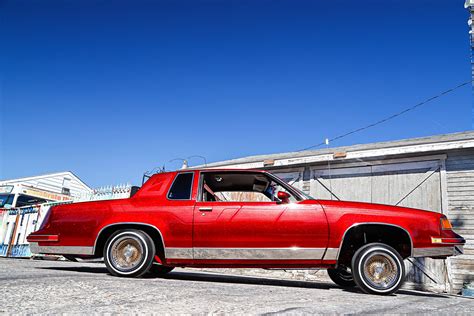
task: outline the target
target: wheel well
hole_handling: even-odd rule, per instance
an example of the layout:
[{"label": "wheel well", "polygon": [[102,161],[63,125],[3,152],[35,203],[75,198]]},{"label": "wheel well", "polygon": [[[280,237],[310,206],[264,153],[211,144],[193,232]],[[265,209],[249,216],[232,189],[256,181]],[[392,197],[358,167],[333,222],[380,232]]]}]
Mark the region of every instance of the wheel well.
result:
[{"label": "wheel well", "polygon": [[343,242],[338,257],[338,264],[341,264],[350,267],[352,258],[357,250],[364,245],[369,243],[378,242],[386,244],[397,250],[404,259],[411,256],[412,248],[411,238],[408,232],[402,228],[396,226],[380,224],[362,224],[351,228],[345,233]]},{"label": "wheel well", "polygon": [[96,240],[94,251],[94,257],[102,257],[103,251],[108,238],[115,232],[120,230],[129,229],[135,229],[143,231],[149,235],[152,239],[155,245],[157,254],[161,260],[165,260],[164,251],[164,242],[161,234],[158,229],[152,226],[141,224],[125,223],[127,224],[115,224],[107,227],[102,230]]}]

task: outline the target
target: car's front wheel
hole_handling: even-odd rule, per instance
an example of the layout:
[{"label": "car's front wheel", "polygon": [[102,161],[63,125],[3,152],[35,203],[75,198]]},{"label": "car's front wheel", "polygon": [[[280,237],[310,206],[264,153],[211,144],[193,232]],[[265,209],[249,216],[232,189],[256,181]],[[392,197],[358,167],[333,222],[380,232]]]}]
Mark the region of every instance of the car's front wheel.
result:
[{"label": "car's front wheel", "polygon": [[106,243],[103,254],[105,263],[108,270],[112,275],[126,277],[139,277],[148,272],[154,261],[155,250],[155,246],[150,236],[143,231],[130,229],[118,231],[110,236]]},{"label": "car's front wheel", "polygon": [[371,243],[360,248],[355,254],[352,259],[352,272],[355,282],[360,289],[369,294],[376,294],[387,295],[396,292],[403,284],[405,277],[405,268],[403,259],[397,251],[388,245],[380,243]]},{"label": "car's front wheel", "polygon": [[353,287],[356,285],[353,278],[352,274],[347,268],[343,267],[337,267],[339,268],[332,269],[328,269],[327,271],[330,278],[333,282],[342,287]]}]

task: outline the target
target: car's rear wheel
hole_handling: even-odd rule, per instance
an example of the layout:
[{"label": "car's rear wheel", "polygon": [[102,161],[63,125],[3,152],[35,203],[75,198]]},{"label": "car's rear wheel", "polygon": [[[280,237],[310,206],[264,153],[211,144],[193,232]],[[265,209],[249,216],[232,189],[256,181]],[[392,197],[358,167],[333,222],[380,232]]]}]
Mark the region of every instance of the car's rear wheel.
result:
[{"label": "car's rear wheel", "polygon": [[333,269],[328,269],[327,271],[330,278],[333,282],[342,287],[353,287],[356,285],[353,278],[352,273],[345,267],[341,267],[343,266]]},{"label": "car's rear wheel", "polygon": [[110,236],[106,243],[103,254],[105,263],[108,270],[112,275],[126,277],[139,277],[148,272],[154,262],[155,246],[150,236],[143,231],[130,229],[118,231]]},{"label": "car's rear wheel", "polygon": [[159,265],[161,264],[154,263],[151,267],[149,271],[150,274],[156,276],[162,276],[166,275],[174,269],[174,267]]},{"label": "car's rear wheel", "polygon": [[371,243],[360,248],[355,254],[352,259],[352,272],[355,282],[360,289],[365,292],[371,294],[387,295],[395,292],[403,285],[405,277],[405,268],[403,259],[397,251],[388,245],[380,243]]}]

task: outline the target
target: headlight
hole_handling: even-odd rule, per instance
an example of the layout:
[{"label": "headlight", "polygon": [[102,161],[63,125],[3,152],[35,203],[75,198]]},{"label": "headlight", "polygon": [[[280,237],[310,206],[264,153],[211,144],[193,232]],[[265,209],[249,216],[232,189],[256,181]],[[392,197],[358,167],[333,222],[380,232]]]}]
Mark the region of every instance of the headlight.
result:
[{"label": "headlight", "polygon": [[441,220],[441,229],[444,230],[452,230],[452,226],[450,222],[446,217],[442,217]]}]

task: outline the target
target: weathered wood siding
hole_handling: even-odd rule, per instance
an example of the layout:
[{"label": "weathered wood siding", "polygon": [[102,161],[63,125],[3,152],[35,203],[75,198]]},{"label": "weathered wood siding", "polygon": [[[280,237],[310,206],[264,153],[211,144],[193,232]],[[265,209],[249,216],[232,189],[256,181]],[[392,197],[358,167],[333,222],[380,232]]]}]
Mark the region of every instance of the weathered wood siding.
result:
[{"label": "weathered wood siding", "polygon": [[446,169],[448,204],[448,216],[453,224],[455,231],[462,235],[467,241],[464,255],[450,259],[449,260],[451,279],[452,292],[459,292],[464,282],[474,281],[474,150],[470,149],[454,151],[448,153],[448,158],[446,162]]}]

